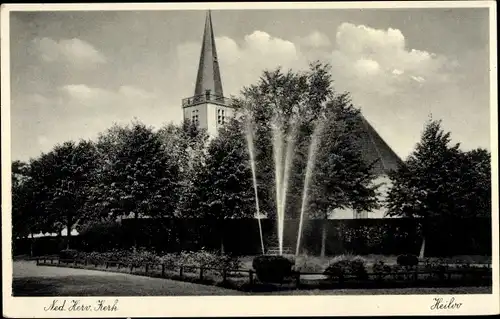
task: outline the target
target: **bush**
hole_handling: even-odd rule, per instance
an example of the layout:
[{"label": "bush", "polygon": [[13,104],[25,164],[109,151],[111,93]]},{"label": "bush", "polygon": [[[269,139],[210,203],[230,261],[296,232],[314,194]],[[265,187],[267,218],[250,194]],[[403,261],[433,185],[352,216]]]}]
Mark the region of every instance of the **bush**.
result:
[{"label": "bush", "polygon": [[372,267],[372,271],[379,274],[379,278],[382,278],[386,276],[390,273],[393,272],[393,267],[392,269],[390,265],[386,265],[384,261],[383,260],[379,260],[375,262]]},{"label": "bush", "polygon": [[64,249],[59,252],[59,258],[62,259],[70,259],[70,260],[79,258],[80,257],[80,253],[77,250],[73,249]]},{"label": "bush", "polygon": [[426,270],[430,271],[433,275],[442,280],[446,279],[445,278],[445,275],[448,269],[448,265],[444,260],[440,259],[432,261],[433,260],[427,260],[424,266]]},{"label": "bush", "polygon": [[85,255],[86,260],[91,264],[96,264],[98,265],[104,263],[106,260],[102,253],[96,252],[92,252],[90,253],[86,253]]},{"label": "bush", "polygon": [[253,259],[252,266],[255,269],[258,279],[263,282],[272,283],[278,283],[282,282],[284,278],[291,276],[292,272],[293,262],[289,259],[285,257],[281,256],[277,256],[261,255],[263,256],[258,256]]},{"label": "bush", "polygon": [[164,255],[159,258],[161,264],[165,265],[165,268],[169,270],[174,270],[178,264],[180,258],[178,254],[169,253]]},{"label": "bush", "polygon": [[322,273],[325,269],[326,265],[324,261],[320,258],[312,256],[304,255],[297,257],[296,261],[295,262],[295,269],[296,271],[307,272],[315,272]]},{"label": "bush", "polygon": [[123,250],[113,249],[113,250],[103,253],[103,257],[104,257],[109,260],[114,261],[123,261],[124,263],[128,261],[128,259],[132,253],[132,251]]},{"label": "bush", "polygon": [[[128,258],[126,259],[128,264],[132,265],[135,267],[139,267],[145,264],[156,264],[160,263],[160,258],[155,254],[151,252],[144,250],[136,250],[138,251],[133,251],[127,256]],[[116,259],[119,260],[121,259]]]},{"label": "bush", "polygon": [[329,278],[342,280],[345,276],[354,276],[359,279],[367,279],[367,273],[365,265],[366,263],[362,257],[356,256],[342,255],[334,258],[324,272]]},{"label": "bush", "polygon": [[410,267],[415,267],[418,265],[419,261],[418,257],[414,255],[408,254],[402,254],[404,255],[399,255],[397,258],[397,264],[403,267],[407,267],[412,268]]},{"label": "bush", "polygon": [[166,254],[160,258],[160,262],[164,264],[167,268],[172,269],[178,266],[183,266],[185,271],[189,272],[196,271],[198,267],[205,267],[222,275],[223,270],[232,270],[241,268],[241,262],[239,258],[208,251],[202,249],[202,250],[193,252],[189,251],[184,251],[179,254]]}]

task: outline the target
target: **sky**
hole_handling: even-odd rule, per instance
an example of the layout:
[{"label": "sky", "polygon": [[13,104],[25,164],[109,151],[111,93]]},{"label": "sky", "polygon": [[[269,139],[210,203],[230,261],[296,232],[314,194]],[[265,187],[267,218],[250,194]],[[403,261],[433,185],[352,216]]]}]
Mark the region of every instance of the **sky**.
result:
[{"label": "sky", "polygon": [[[305,70],[310,61],[317,60],[331,64],[335,89],[339,92],[350,91],[354,105],[360,108],[367,119],[398,155],[404,159],[414,148],[429,117],[442,120],[444,130],[451,131],[453,141],[461,143],[463,149],[490,148],[489,35],[488,8],[456,8],[452,9],[363,9],[279,10],[211,10],[225,96],[238,96],[241,89],[256,82],[264,69],[280,67],[297,71]],[[13,12],[10,16],[11,108],[11,127],[12,159],[28,160],[52,149],[55,144],[69,140],[94,139],[114,123],[126,124],[135,119],[157,128],[168,122],[179,123],[182,119],[181,99],[193,96],[205,17],[205,10],[176,11],[164,11]]]}]

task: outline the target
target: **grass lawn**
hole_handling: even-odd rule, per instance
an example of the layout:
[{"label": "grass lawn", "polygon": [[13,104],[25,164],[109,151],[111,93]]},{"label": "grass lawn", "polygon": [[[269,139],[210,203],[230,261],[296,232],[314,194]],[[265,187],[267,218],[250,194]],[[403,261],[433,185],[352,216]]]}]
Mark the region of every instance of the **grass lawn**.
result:
[{"label": "grass lawn", "polygon": [[244,293],[235,290],[170,280],[107,272],[66,268],[37,266],[32,262],[14,262],[13,269],[13,296],[20,296],[180,296],[211,295],[240,295]]}]

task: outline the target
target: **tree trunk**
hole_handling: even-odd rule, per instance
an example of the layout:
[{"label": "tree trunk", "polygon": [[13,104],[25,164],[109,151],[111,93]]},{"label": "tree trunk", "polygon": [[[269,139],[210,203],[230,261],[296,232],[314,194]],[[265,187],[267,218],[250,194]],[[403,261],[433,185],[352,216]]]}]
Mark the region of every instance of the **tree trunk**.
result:
[{"label": "tree trunk", "polygon": [[422,241],[419,253],[419,258],[424,258],[425,256],[425,240],[427,236],[430,229],[430,221],[425,219],[422,222],[422,230],[421,237]]},{"label": "tree trunk", "polygon": [[222,237],[221,240],[221,245],[220,249],[221,255],[224,255],[225,252],[224,247],[224,241]]},{"label": "tree trunk", "polygon": [[138,219],[138,215],[137,213],[133,213],[134,219],[134,223],[133,230],[134,232],[133,237],[133,251],[136,252],[138,248],[138,241],[137,239],[139,231]]},{"label": "tree trunk", "polygon": [[419,255],[419,258],[424,258],[425,254],[425,236],[422,236],[422,242]]},{"label": "tree trunk", "polygon": [[33,257],[33,249],[34,241],[33,232],[31,232],[30,249],[30,257]]},{"label": "tree trunk", "polygon": [[321,247],[321,251],[320,255],[323,259],[325,257],[326,253],[326,247],[327,229],[327,225],[326,220],[323,220],[322,230]]},{"label": "tree trunk", "polygon": [[66,249],[70,249],[71,234],[71,230],[72,226],[71,219],[70,217],[67,217],[67,238]]},{"label": "tree trunk", "polygon": [[220,251],[221,255],[224,255],[225,251],[224,242],[224,220],[223,220],[219,222],[219,228],[220,238],[220,242],[221,246],[220,247]]}]

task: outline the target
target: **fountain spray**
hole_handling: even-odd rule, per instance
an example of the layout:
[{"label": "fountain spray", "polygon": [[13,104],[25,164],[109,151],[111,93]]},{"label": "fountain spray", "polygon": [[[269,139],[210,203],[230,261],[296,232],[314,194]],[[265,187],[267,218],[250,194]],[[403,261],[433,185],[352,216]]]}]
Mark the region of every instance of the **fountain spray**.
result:
[{"label": "fountain spray", "polygon": [[304,215],[308,202],[308,196],[309,186],[314,168],[315,162],[320,136],[324,126],[324,122],[320,120],[316,124],[312,135],[308,153],[308,159],[306,167],[306,172],[305,176],[301,208],[297,241],[296,248],[296,256],[300,255],[299,254],[300,248],[300,243],[302,235],[302,231]]},{"label": "fountain spray", "polygon": [[257,219],[259,228],[260,240],[261,244],[262,254],[265,254],[265,251],[263,237],[261,221],[261,216],[259,204],[257,183],[255,161],[254,143],[253,134],[253,129],[249,116],[246,122],[246,136],[251,167],[253,184],[255,196],[255,202],[257,215]]}]

